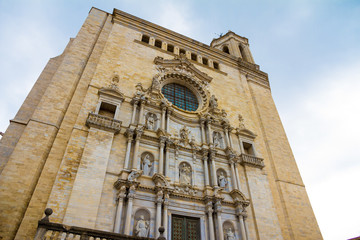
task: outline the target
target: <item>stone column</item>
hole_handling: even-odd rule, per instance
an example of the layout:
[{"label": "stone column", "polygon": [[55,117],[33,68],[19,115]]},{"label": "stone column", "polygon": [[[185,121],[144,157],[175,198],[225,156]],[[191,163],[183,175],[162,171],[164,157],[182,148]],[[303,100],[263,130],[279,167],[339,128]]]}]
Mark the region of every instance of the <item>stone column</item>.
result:
[{"label": "stone column", "polygon": [[237,167],[237,163],[234,163],[235,171],[235,176],[237,184],[238,190],[240,190],[240,186],[242,186],[240,184],[239,175]]},{"label": "stone column", "polygon": [[169,107],[167,110],[166,121],[166,131],[169,132],[170,126],[170,118],[172,111]]},{"label": "stone column", "polygon": [[249,231],[246,219],[247,217],[247,216],[245,209],[242,215],[243,216],[243,220],[245,228],[246,235],[246,239],[249,239]]},{"label": "stone column", "polygon": [[231,127],[230,126],[228,130],[228,134],[230,146],[232,149],[234,145],[233,146],[233,141],[231,135],[231,131],[234,129]]},{"label": "stone column", "polygon": [[218,240],[224,240],[224,238],[222,222],[221,214],[222,210],[221,204],[221,200],[217,200],[215,204],[215,209],[217,218],[218,234]]},{"label": "stone column", "polygon": [[203,155],[204,168],[205,178],[205,186],[209,186],[210,185],[209,176],[208,160],[207,152],[206,151]]},{"label": "stone column", "polygon": [[225,136],[226,147],[231,147],[229,141],[229,133],[228,135],[229,126],[228,125],[224,125],[223,130],[224,128]]},{"label": "stone column", "polygon": [[144,99],[143,98],[140,102],[139,118],[139,124],[144,125],[144,107],[146,103],[146,100]]},{"label": "stone column", "polygon": [[167,108],[165,105],[162,105],[162,109],[161,122],[161,129],[165,130],[165,116]]},{"label": "stone column", "polygon": [[168,239],[167,232],[168,234],[168,211],[169,199],[169,195],[167,192],[164,197],[163,208],[163,217],[162,222],[163,222],[162,226],[163,226],[165,230],[164,233],[165,238]]},{"label": "stone column", "polygon": [[128,128],[126,132],[127,140],[127,145],[125,159],[124,165],[124,169],[129,169],[130,154],[132,141],[133,140],[134,130],[129,129]]},{"label": "stone column", "polygon": [[214,150],[210,150],[210,154],[211,166],[211,173],[212,184],[213,186],[217,186],[217,178],[216,173],[215,158],[215,152]]},{"label": "stone column", "polygon": [[127,208],[125,222],[124,233],[125,235],[129,235],[130,233],[131,224],[132,216],[132,209],[133,201],[135,197],[135,186],[131,186],[129,190],[128,197],[127,195],[128,199]]},{"label": "stone column", "polygon": [[158,230],[161,224],[161,210],[163,199],[163,193],[160,189],[160,191],[158,191],[156,201],[156,215],[155,232],[155,238],[158,238],[159,236],[159,232]]},{"label": "stone column", "polygon": [[143,129],[141,128],[137,128],[136,131],[135,145],[134,150],[134,154],[133,158],[132,169],[137,169],[138,165],[138,154],[140,139],[143,132]]},{"label": "stone column", "polygon": [[241,236],[242,240],[247,240],[247,238],[245,226],[244,219],[242,214],[238,214],[239,221],[240,231]]},{"label": "stone column", "polygon": [[211,123],[211,120],[209,119],[208,118],[206,122],[207,130],[208,144],[212,145],[213,143],[213,139],[211,133],[211,125],[210,127]]},{"label": "stone column", "polygon": [[204,126],[205,122],[205,119],[200,119],[201,133],[202,140],[202,144],[206,144],[207,143],[205,135],[205,130]]},{"label": "stone column", "polygon": [[123,100],[122,98],[118,103],[116,109],[114,116],[114,120],[115,119],[119,120],[120,115],[120,111]]},{"label": "stone column", "polygon": [[213,217],[213,213],[212,202],[210,201],[208,202],[207,202],[206,206],[206,210],[208,217],[208,224],[209,240],[215,240],[214,228]]},{"label": "stone column", "polygon": [[169,172],[169,161],[170,163],[169,154],[169,149],[171,142],[170,143],[169,139],[166,140],[165,155],[165,174],[163,175],[168,176]]},{"label": "stone column", "polygon": [[120,233],[121,226],[122,214],[123,205],[123,201],[126,196],[126,188],[127,187],[123,186],[120,188],[117,198],[118,196],[117,203],[117,207],[115,219],[114,230],[115,233]]},{"label": "stone column", "polygon": [[130,102],[133,104],[133,110],[131,120],[131,124],[135,124],[135,120],[137,108],[138,102],[139,102],[138,99],[134,99]]},{"label": "stone column", "polygon": [[229,162],[230,162],[231,172],[232,188],[235,189],[239,189],[238,185],[237,184],[235,170],[235,166],[234,166],[235,164],[233,159],[230,159]]},{"label": "stone column", "polygon": [[160,140],[159,153],[159,162],[158,173],[163,174],[164,174],[163,167],[164,169],[164,160],[163,162],[164,156],[164,149],[166,138],[165,136],[160,136]]}]

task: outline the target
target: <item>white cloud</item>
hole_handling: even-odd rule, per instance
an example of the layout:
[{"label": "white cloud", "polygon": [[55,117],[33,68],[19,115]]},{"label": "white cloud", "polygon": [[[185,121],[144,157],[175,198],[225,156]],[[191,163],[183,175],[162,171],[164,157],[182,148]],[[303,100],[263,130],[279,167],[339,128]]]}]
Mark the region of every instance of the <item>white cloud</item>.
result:
[{"label": "white cloud", "polygon": [[329,69],[324,73],[312,77],[313,84],[308,87],[298,99],[289,99],[294,102],[292,108],[281,113],[296,159],[307,187],[309,196],[325,239],[341,239],[353,237],[360,234],[360,225],[357,219],[360,212],[357,201],[360,195],[357,189],[360,184],[360,179],[357,175],[360,171],[360,152],[356,150],[360,147],[360,128],[359,124],[360,114],[359,108],[360,100],[360,67],[360,62],[355,62],[351,64],[339,66],[335,69]]}]

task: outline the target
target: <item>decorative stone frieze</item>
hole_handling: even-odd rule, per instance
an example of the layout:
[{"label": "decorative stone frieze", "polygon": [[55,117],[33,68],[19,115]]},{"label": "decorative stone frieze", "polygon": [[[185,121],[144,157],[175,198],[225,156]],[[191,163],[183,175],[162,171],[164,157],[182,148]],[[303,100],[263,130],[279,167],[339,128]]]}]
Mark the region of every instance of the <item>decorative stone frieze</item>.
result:
[{"label": "decorative stone frieze", "polygon": [[89,127],[93,127],[98,128],[104,130],[110,131],[115,133],[119,133],[119,130],[120,132],[122,122],[118,120],[108,117],[97,114],[90,112],[86,121],[86,125]]}]

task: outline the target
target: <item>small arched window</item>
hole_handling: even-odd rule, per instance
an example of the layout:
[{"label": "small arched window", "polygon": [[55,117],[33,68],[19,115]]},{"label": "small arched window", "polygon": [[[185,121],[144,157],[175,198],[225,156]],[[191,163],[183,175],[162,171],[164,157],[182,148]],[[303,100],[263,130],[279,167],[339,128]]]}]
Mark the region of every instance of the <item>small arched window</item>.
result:
[{"label": "small arched window", "polygon": [[227,46],[223,46],[222,51],[228,54],[230,54],[229,49]]}]

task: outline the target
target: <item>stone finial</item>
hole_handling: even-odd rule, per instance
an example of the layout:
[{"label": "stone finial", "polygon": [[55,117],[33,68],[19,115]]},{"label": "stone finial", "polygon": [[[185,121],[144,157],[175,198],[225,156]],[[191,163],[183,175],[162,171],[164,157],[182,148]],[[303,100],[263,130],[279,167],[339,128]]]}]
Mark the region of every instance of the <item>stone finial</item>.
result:
[{"label": "stone finial", "polygon": [[44,212],[46,216],[39,221],[45,222],[49,222],[49,217],[53,212],[54,211],[50,208],[46,208]]},{"label": "stone finial", "polygon": [[165,228],[162,226],[160,226],[158,230],[160,232],[160,236],[156,239],[159,240],[166,240],[166,239],[163,235],[165,231]]}]

